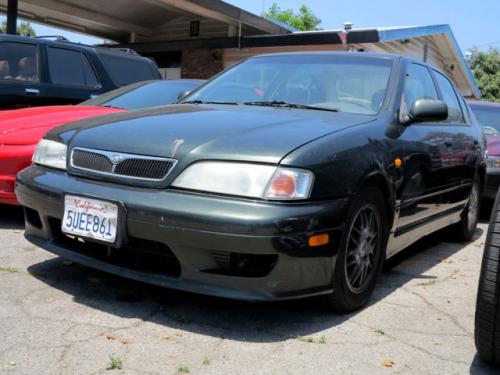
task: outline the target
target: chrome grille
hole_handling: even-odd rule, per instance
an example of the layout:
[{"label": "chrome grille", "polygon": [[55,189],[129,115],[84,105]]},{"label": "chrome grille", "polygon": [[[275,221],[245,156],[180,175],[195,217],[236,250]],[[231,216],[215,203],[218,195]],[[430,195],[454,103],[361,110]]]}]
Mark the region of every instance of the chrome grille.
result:
[{"label": "chrome grille", "polygon": [[140,178],[157,179],[162,179],[168,172],[172,165],[172,161],[158,160],[134,159],[128,159],[117,164],[115,170],[115,174],[136,177]]},{"label": "chrome grille", "polygon": [[71,157],[70,161],[72,169],[99,175],[118,178],[127,178],[136,180],[155,181],[163,181],[176,163],[175,159],[147,156],[82,148],[74,148],[71,153]]},{"label": "chrome grille", "polygon": [[77,149],[73,151],[72,159],[73,165],[76,167],[98,171],[103,172],[111,173],[113,168],[113,164],[110,159],[106,156],[98,153],[80,150],[81,149]]}]

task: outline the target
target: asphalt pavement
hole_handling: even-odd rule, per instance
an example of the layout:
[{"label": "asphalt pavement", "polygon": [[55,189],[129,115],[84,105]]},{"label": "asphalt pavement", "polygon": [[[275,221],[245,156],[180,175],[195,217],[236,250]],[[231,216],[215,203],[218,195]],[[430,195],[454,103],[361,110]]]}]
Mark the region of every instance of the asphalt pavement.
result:
[{"label": "asphalt pavement", "polygon": [[208,297],[149,286],[70,263],[30,244],[24,239],[22,215],[19,209],[0,205],[0,372],[19,374],[265,374],[496,374],[478,358],[474,345],[474,313],[480,265],[487,228],[486,220],[480,224],[474,241],[469,244],[446,242],[447,237],[439,233],[421,241],[388,263],[368,307],[356,312],[342,315],[331,312],[317,299],[311,299],[273,303],[248,303]]}]

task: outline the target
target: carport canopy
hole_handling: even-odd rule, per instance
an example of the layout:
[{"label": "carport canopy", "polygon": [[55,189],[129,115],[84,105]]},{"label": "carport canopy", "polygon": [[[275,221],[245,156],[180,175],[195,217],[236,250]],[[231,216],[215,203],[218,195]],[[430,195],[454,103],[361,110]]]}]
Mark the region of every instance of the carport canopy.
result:
[{"label": "carport canopy", "polygon": [[8,23],[11,27],[11,32],[17,16],[24,19],[91,35],[118,42],[129,42],[150,40],[183,39],[189,36],[189,22],[196,20],[202,21],[200,27],[205,35],[210,35],[214,37],[225,37],[238,35],[283,34],[291,31],[284,26],[265,19],[219,0],[115,0],[111,1],[93,0],[0,0],[0,12],[8,15]]}]

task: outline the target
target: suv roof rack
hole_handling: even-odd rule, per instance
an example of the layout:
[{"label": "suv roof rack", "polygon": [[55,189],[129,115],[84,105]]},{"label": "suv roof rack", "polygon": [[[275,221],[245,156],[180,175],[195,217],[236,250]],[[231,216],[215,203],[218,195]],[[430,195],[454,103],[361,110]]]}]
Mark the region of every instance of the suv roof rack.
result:
[{"label": "suv roof rack", "polygon": [[44,36],[38,36],[35,38],[42,39],[55,39],[56,41],[65,42],[70,42],[67,38],[61,35],[48,35]]},{"label": "suv roof rack", "polygon": [[113,47],[109,48],[106,49],[108,49],[123,52],[135,55],[139,55],[135,50],[128,48]]}]

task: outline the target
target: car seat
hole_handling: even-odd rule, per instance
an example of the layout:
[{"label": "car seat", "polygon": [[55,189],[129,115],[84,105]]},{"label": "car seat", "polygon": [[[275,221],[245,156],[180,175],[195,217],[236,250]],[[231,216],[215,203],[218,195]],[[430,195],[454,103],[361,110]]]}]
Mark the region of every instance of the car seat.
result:
[{"label": "car seat", "polygon": [[27,80],[32,81],[36,80],[37,73],[36,70],[36,63],[34,58],[32,57],[24,57],[19,60],[18,67],[18,75],[16,76],[16,80]]},{"label": "car seat", "polygon": [[10,66],[8,61],[2,60],[4,61],[0,61],[0,79],[12,79],[12,77],[10,73]]}]

